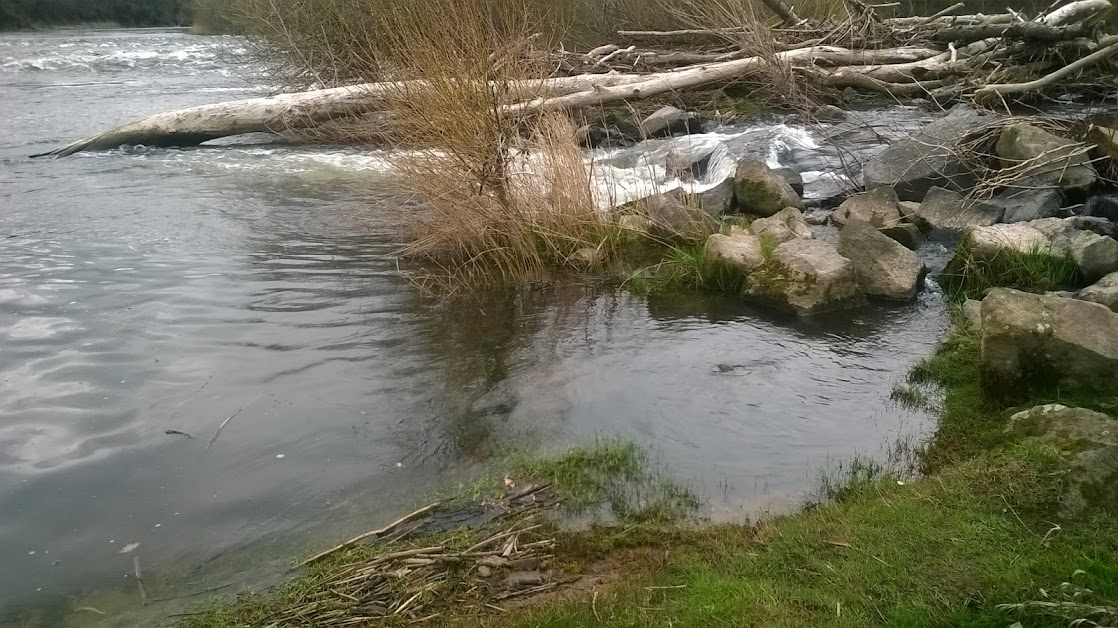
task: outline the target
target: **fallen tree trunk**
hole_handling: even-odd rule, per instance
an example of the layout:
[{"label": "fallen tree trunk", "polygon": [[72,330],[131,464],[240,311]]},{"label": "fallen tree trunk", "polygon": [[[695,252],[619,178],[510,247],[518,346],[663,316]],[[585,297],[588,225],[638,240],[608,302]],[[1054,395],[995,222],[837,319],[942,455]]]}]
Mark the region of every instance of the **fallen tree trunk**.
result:
[{"label": "fallen tree trunk", "polygon": [[[903,22],[905,31],[893,31],[914,41],[947,40],[947,50],[920,45],[877,50],[858,50],[834,46],[807,44],[778,52],[751,53],[741,48],[729,52],[641,51],[612,44],[596,48],[585,55],[557,54],[563,65],[574,59],[590,73],[538,80],[497,82],[505,114],[525,115],[637,100],[671,92],[705,88],[774,69],[784,73],[789,67],[829,88],[849,87],[901,97],[973,94],[977,100],[1044,89],[1073,74],[1118,55],[1118,45],[1109,39],[1091,41],[1100,18],[1111,10],[1110,0],[1078,0],[1028,22],[1016,14],[989,16],[935,16]],[[186,146],[221,137],[253,132],[275,132],[313,127],[336,120],[392,110],[393,102],[425,88],[424,80],[368,84],[207,105],[154,115],[70,144],[43,155],[62,157],[84,150],[104,150],[127,144]],[[627,71],[642,64],[642,54],[651,62],[702,61],[692,65],[644,74]],[[739,29],[676,31],[668,33],[628,32],[640,36],[727,36]],[[995,76],[1034,76],[1062,63],[1065,67],[1032,81],[999,85]],[[813,32],[800,26],[794,29],[797,39]],[[1040,47],[1027,45],[1029,39],[1053,43]],[[946,29],[942,20],[952,20],[957,25]],[[974,40],[958,49],[953,42]],[[828,37],[819,30],[815,42]]]}]

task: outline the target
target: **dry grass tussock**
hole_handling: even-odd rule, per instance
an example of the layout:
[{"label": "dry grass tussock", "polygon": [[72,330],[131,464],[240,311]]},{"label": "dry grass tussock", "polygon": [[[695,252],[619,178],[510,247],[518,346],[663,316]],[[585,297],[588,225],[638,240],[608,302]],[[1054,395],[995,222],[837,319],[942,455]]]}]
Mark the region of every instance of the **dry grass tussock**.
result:
[{"label": "dry grass tussock", "polygon": [[599,250],[612,232],[606,216],[595,206],[590,169],[576,140],[576,129],[567,117],[557,112],[536,118],[503,106],[513,85],[545,76],[549,68],[537,47],[546,44],[536,27],[543,17],[523,3],[482,0],[428,0],[398,7],[384,18],[395,24],[381,62],[421,83],[403,83],[389,98],[394,121],[388,140],[401,151],[394,165],[403,183],[418,195],[421,209],[399,215],[408,243],[401,253],[438,270],[430,277],[461,279],[519,279],[543,273],[555,266],[575,263],[573,255],[581,249]]}]

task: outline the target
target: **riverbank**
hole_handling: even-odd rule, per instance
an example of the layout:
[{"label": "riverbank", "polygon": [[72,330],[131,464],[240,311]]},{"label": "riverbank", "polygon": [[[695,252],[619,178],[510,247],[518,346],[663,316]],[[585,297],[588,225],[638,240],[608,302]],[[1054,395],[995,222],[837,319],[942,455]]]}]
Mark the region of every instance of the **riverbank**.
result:
[{"label": "riverbank", "polygon": [[[621,510],[618,520],[579,530],[564,529],[554,517],[539,517],[520,544],[546,543],[547,555],[533,557],[532,568],[480,567],[476,558],[444,573],[454,596],[416,588],[395,607],[380,607],[386,617],[370,616],[360,586],[347,592],[323,584],[391,552],[417,548],[469,548],[475,539],[529,526],[524,520],[415,537],[400,544],[352,548],[335,555],[276,590],[215,605],[179,620],[183,628],[274,625],[283,612],[318,601],[337,612],[302,617],[323,626],[404,624],[518,626],[743,625],[747,626],[990,625],[1064,626],[1080,618],[1106,625],[1116,619],[1118,594],[1118,519],[1112,501],[1098,501],[1073,514],[1067,513],[1069,487],[1078,486],[1074,459],[1084,443],[1044,441],[1005,432],[1011,414],[1041,403],[1072,402],[1113,413],[1118,407],[1118,395],[1105,394],[1069,399],[1056,391],[1037,390],[1010,403],[981,389],[981,359],[977,336],[962,334],[911,371],[910,382],[943,392],[938,432],[917,458],[926,475],[912,482],[891,471],[857,466],[843,481],[831,484],[830,501],[807,506],[799,513],[749,524],[706,526],[685,522],[679,510]],[[529,477],[582,507],[641,475],[640,458],[630,446],[613,443],[516,469]],[[393,576],[406,583],[408,569],[423,568],[418,559]],[[532,587],[508,588],[515,577],[530,580]]]}]

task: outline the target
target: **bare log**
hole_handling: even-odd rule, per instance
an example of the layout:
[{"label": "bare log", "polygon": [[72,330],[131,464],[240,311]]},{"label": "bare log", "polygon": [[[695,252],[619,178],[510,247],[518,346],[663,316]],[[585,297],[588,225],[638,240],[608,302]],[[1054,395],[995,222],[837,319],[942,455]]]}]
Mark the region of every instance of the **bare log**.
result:
[{"label": "bare log", "polygon": [[[385,99],[412,88],[410,84],[390,83],[372,83],[351,86],[204,105],[153,115],[74,142],[55,150],[31,156],[65,157],[77,152],[114,149],[119,146],[141,144],[153,146],[194,146],[213,139],[248,133],[275,132],[312,127],[333,120],[350,118],[384,109]],[[510,95],[517,100],[541,95],[552,96],[581,92],[597,87],[644,80],[645,76],[626,74],[590,74],[535,81],[520,81],[511,86]],[[416,82],[414,88],[420,88],[422,83]]]},{"label": "bare log", "polygon": [[1109,45],[1089,55],[1067,65],[1045,76],[1032,81],[1020,83],[986,85],[976,91],[975,96],[976,100],[986,100],[993,97],[1026,92],[1042,89],[1072,75],[1080,70],[1103,61],[1118,53],[1118,37],[1107,38],[1113,42]]},{"label": "bare log", "polygon": [[767,7],[780,18],[785,25],[792,26],[796,26],[801,24],[802,20],[797,16],[792,7],[781,0],[761,0]]},{"label": "bare log", "polygon": [[1050,42],[1073,39],[1090,35],[1094,26],[1086,22],[1063,26],[1051,26],[1035,22],[1002,25],[981,25],[949,27],[936,31],[932,37],[934,41],[961,43],[968,43],[990,38],[1008,38]]},{"label": "bare log", "polygon": [[1037,21],[1048,26],[1057,26],[1070,24],[1095,18],[1105,17],[1112,8],[1110,0],[1077,0],[1040,17]]}]

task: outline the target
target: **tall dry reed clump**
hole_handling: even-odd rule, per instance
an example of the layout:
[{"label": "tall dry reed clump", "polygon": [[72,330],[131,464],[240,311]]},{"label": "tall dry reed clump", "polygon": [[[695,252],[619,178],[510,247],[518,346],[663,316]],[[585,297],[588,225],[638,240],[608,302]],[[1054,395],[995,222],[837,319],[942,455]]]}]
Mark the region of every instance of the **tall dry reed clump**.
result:
[{"label": "tall dry reed clump", "polygon": [[396,5],[384,18],[392,26],[381,46],[384,53],[378,61],[380,70],[402,79],[389,98],[393,121],[388,141],[400,150],[393,167],[404,183],[421,198],[420,210],[400,214],[408,243],[402,253],[441,268],[438,276],[459,279],[517,279],[533,276],[555,266],[575,263],[575,254],[584,249],[600,250],[610,237],[611,228],[593,200],[591,173],[577,142],[573,124],[560,112],[537,117],[507,106],[510,101],[535,96],[533,86],[550,73],[545,35],[538,25],[554,18],[536,4],[513,0],[428,0]]}]

